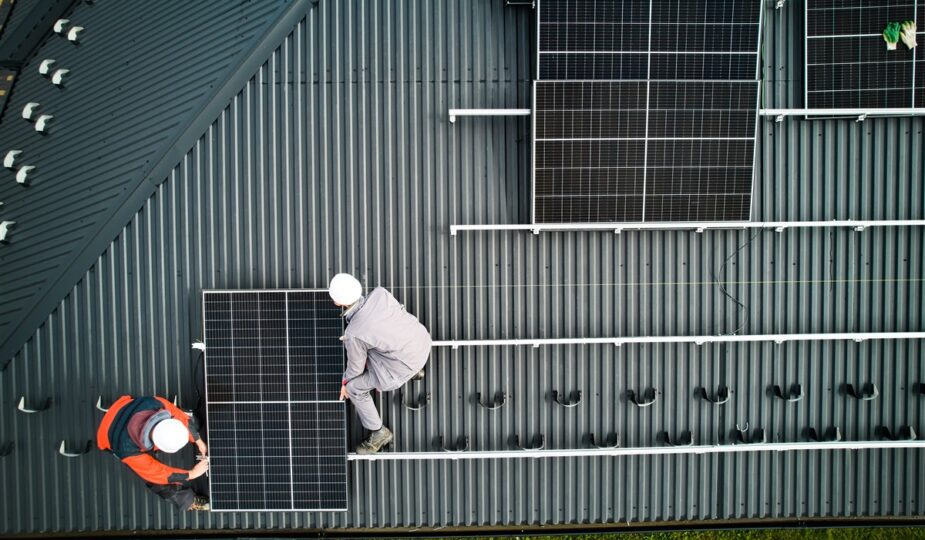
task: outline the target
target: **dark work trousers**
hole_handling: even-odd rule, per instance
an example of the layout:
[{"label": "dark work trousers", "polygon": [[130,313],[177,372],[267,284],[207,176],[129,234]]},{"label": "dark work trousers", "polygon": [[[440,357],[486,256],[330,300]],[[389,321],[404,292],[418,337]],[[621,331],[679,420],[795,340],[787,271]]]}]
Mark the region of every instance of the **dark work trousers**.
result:
[{"label": "dark work trousers", "polygon": [[[207,474],[194,479],[180,484],[168,484],[164,485],[146,484],[151,491],[184,511],[188,510],[196,495],[209,497],[209,482]],[[191,419],[197,426],[201,437],[206,440],[205,410],[200,401]]]},{"label": "dark work trousers", "polygon": [[150,490],[162,498],[172,503],[180,509],[184,511],[188,510],[193,501],[195,495],[199,495],[208,497],[209,488],[209,484],[207,475],[203,475],[195,479],[181,484],[168,484],[164,485],[152,484],[146,484]]}]

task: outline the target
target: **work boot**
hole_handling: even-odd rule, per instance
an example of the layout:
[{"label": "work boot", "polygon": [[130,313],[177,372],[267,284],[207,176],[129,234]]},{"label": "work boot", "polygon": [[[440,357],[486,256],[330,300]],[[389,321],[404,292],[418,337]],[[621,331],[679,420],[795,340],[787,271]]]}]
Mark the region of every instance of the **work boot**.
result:
[{"label": "work boot", "polygon": [[412,379],[415,381],[420,381],[424,379],[425,375],[425,372],[422,368]]},{"label": "work boot", "polygon": [[382,448],[392,442],[393,438],[392,432],[384,426],[376,431],[372,432],[368,438],[357,447],[356,454],[371,454],[376,453]]},{"label": "work boot", "polygon": [[192,503],[188,509],[190,511],[211,511],[210,502],[208,498],[203,496],[195,496]]}]

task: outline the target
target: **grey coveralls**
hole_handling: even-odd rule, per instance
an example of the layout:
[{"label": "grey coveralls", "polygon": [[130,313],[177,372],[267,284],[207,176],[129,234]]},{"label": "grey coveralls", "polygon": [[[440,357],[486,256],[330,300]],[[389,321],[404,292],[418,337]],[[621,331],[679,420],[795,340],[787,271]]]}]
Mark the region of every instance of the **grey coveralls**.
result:
[{"label": "grey coveralls", "polygon": [[348,325],[342,338],[347,353],[347,364],[343,380],[361,422],[366,429],[375,431],[382,427],[382,420],[370,395],[371,390],[388,391],[397,389],[419,372],[427,362],[431,347],[431,338],[427,329],[394,298],[388,290],[380,287],[374,289],[368,296],[360,299],[345,315]]}]

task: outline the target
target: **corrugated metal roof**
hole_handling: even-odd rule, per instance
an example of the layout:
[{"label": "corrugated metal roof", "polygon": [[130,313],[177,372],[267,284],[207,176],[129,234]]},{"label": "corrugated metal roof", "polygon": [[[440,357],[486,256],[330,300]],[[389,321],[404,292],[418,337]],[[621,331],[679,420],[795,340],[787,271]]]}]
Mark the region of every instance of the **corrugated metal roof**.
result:
[{"label": "corrugated metal roof", "polygon": [[[171,168],[239,88],[225,89],[226,84],[241,76],[241,85],[265,59],[262,42],[279,25],[296,16],[273,41],[271,48],[297,23],[309,2],[216,1],[192,4],[174,0],[167,2],[103,2],[78,5],[70,15],[71,25],[84,27],[78,46],[59,35],[51,35],[20,72],[0,134],[0,152],[21,149],[17,165],[33,165],[28,190],[12,181],[16,171],[3,171],[0,192],[3,219],[17,222],[9,243],[0,249],[3,270],[0,281],[4,301],[0,314],[0,358],[10,358],[153,192]],[[20,120],[20,113],[27,102],[39,102],[39,114],[54,115],[48,134],[37,133],[31,123]],[[62,89],[38,73],[38,63],[47,58],[56,60],[53,69],[69,69]]]},{"label": "corrugated metal roof", "polygon": [[[535,37],[533,11],[498,2],[461,0],[396,2],[356,0],[320,3],[272,55],[0,376],[0,438],[16,441],[14,452],[0,461],[0,483],[13,493],[0,507],[3,532],[293,528],[394,528],[400,531],[461,526],[492,527],[861,517],[920,518],[925,511],[922,452],[910,450],[460,462],[350,463],[350,510],[346,513],[181,514],[151,495],[112,458],[95,452],[69,461],[54,453],[62,437],[74,444],[91,437],[99,417],[93,406],[98,395],[159,393],[193,404],[191,343],[200,334],[199,292],[205,288],[320,287],[337,271],[353,271],[368,285],[385,285],[441,339],[685,334],[742,333],[922,330],[924,241],[922,229],[751,232],[481,233],[449,237],[450,223],[525,222],[529,219],[529,119],[469,118],[448,124],[449,107],[521,107],[530,102]],[[407,411],[386,394],[383,415],[397,433],[396,450],[430,450],[436,436],[469,435],[474,449],[506,449],[510,435],[545,434],[548,448],[576,448],[585,434],[620,433],[625,446],[655,445],[658,431],[691,431],[699,443],[728,441],[736,423],[767,429],[770,440],[805,440],[804,429],[839,426],[846,439],[871,439],[876,426],[912,425],[921,432],[923,403],[911,386],[925,379],[921,341],[702,346],[492,348],[435,351],[424,383],[434,400],[421,412]],[[919,218],[923,215],[924,118],[763,122],[754,219]],[[800,4],[765,12],[764,78],[766,106],[799,106],[801,93]],[[870,403],[844,397],[841,385],[876,382],[882,395]],[[48,412],[27,416],[14,411],[19,395],[57,400]],[[769,385],[803,384],[806,398],[790,405],[767,395]],[[625,391],[657,387],[660,401],[644,410],[626,403]],[[508,392],[509,403],[493,413],[472,403],[474,393]],[[570,410],[549,402],[548,391],[582,389],[584,402]],[[694,396],[698,386],[712,390],[727,384],[733,399],[720,408]],[[715,281],[746,306],[741,312]]]}]

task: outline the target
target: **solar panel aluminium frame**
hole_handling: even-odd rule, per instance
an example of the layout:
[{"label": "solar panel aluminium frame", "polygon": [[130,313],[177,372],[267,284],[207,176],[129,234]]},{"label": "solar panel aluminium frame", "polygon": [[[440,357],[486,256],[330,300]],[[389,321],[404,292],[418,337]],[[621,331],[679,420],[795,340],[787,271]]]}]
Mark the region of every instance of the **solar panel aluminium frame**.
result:
[{"label": "solar panel aluminium frame", "polygon": [[[755,182],[754,178],[757,165],[757,157],[759,149],[758,140],[762,89],[761,68],[761,54],[763,39],[763,25],[765,4],[762,0],[759,9],[756,50],[755,82],[757,85],[755,114],[753,134],[752,178],[748,222],[752,221],[754,217]],[[533,82],[532,115],[531,159],[530,163],[531,179],[531,202],[530,225],[539,225],[536,220],[536,118],[537,114],[536,103],[537,92],[536,88],[539,77],[540,64],[541,4],[543,0],[536,0],[535,10],[536,14],[536,78]],[[648,164],[646,155],[644,164],[643,220],[636,222],[612,222],[568,223],[576,228],[589,225],[628,225],[646,223],[644,210],[645,202],[645,179],[647,175]],[[646,112],[646,154],[648,151],[649,91],[651,80],[647,79]],[[651,18],[652,0],[650,0],[650,29],[649,39],[651,43]],[[692,221],[670,222],[676,224],[697,223]],[[542,223],[546,226],[553,226],[557,223]],[[715,80],[711,82],[733,82],[731,81]],[[595,82],[607,82],[607,80],[595,80]],[[577,80],[568,80],[568,82],[582,82]],[[547,80],[547,82],[563,82],[559,81]],[[690,83],[696,80],[685,80]],[[668,79],[659,81],[670,82]]]},{"label": "solar panel aluminium frame", "polygon": [[[201,302],[203,331],[203,342],[207,345],[205,331],[206,321],[205,317],[206,299],[207,294],[263,293],[327,293],[327,289],[203,289]],[[347,512],[349,507],[316,509],[306,508],[295,508],[294,500],[291,508],[257,508],[211,509],[211,512],[300,512],[305,511],[316,512]],[[208,421],[210,417],[208,383],[208,346],[204,352],[203,371],[205,395],[206,417],[206,427],[208,435],[209,426]],[[346,421],[345,422],[343,445],[345,460],[345,473],[350,474],[346,467],[348,451]],[[293,466],[292,459],[291,423],[291,406],[289,410],[290,440],[290,470]],[[287,347],[287,389],[290,385],[288,380],[290,369],[288,345]],[[208,474],[209,492],[213,492],[212,476]],[[325,403],[330,401],[314,401],[318,403]],[[291,405],[292,399],[286,401]]]},{"label": "solar panel aluminium frame", "polygon": [[[807,111],[805,118],[809,120],[819,120],[830,119],[838,117],[825,114],[817,115],[810,114],[814,108],[809,106],[809,44],[810,40],[809,31],[809,0],[805,0],[804,5],[804,53],[803,57],[804,63],[804,78],[803,82],[804,90],[803,94],[804,106]],[[916,65],[918,61],[918,54],[919,46],[912,49],[912,64],[910,112],[901,114],[881,113],[877,112],[891,109],[890,107],[864,108],[865,112],[863,116],[874,115],[882,117],[889,116],[908,116],[916,114],[916,77]],[[918,10],[921,0],[913,0],[913,20],[918,22]],[[916,35],[925,34],[921,29],[917,29]],[[856,34],[849,34],[850,37]]]}]

